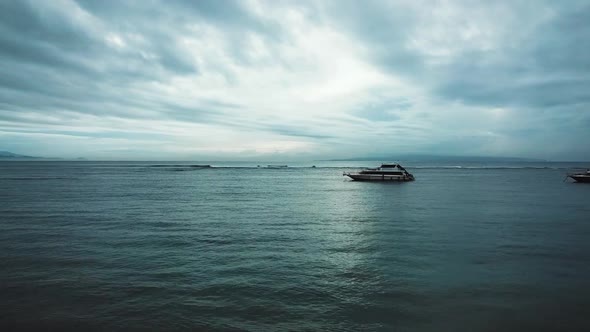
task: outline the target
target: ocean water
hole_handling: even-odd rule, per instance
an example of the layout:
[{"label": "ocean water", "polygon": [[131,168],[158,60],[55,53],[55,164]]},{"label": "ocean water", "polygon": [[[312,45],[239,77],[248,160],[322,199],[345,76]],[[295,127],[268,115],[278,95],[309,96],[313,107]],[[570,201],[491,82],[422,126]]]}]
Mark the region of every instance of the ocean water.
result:
[{"label": "ocean water", "polygon": [[585,164],[407,165],[418,181],[407,183],[352,182],[341,175],[352,166],[373,166],[368,162],[341,163],[318,163],[318,168],[257,169],[255,163],[219,163],[219,168],[201,169],[186,167],[186,163],[130,162],[38,162],[0,162],[0,328],[4,330],[71,330],[375,331],[590,331],[590,185],[562,181],[569,168]]}]

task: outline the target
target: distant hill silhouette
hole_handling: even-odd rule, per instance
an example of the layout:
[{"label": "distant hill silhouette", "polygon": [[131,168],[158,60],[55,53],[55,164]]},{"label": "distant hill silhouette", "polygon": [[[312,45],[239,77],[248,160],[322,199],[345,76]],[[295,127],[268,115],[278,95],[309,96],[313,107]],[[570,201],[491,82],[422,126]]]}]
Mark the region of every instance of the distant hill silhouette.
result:
[{"label": "distant hill silhouette", "polygon": [[37,159],[41,157],[27,156],[29,155],[22,155],[6,151],[0,151],[0,159]]},{"label": "distant hill silhouette", "polygon": [[543,162],[547,160],[529,158],[511,157],[474,156],[464,156],[442,155],[392,155],[390,156],[376,156],[360,157],[336,159],[331,159],[327,161],[435,161],[458,162]]}]

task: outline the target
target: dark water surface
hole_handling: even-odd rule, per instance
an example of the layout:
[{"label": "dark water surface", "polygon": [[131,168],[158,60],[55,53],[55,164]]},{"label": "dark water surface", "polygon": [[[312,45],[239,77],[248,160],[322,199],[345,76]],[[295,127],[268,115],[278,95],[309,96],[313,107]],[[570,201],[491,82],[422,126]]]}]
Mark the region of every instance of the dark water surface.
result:
[{"label": "dark water surface", "polygon": [[562,182],[567,170],[550,168],[408,168],[418,179],[412,183],[372,183],[347,181],[341,174],[348,168],[300,168],[278,169],[234,168],[193,169],[181,166],[150,167],[151,163],[27,162],[1,162],[0,169],[0,323],[1,329],[196,330],[436,331],[590,331],[590,185]]}]

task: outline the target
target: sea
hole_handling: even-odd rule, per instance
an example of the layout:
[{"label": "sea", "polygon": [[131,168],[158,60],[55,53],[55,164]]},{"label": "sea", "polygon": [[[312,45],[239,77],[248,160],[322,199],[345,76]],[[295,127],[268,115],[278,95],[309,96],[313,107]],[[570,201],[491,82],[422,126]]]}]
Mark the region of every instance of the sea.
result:
[{"label": "sea", "polygon": [[[268,162],[174,162],[0,161],[0,330],[196,331],[590,331],[590,184],[579,184],[565,178],[568,172],[590,168],[590,163],[403,163],[407,170],[415,175],[417,181],[401,183],[354,182],[342,173],[380,164],[376,161],[288,163],[289,168],[267,169]],[[196,164],[211,164],[210,168],[190,167]]]}]

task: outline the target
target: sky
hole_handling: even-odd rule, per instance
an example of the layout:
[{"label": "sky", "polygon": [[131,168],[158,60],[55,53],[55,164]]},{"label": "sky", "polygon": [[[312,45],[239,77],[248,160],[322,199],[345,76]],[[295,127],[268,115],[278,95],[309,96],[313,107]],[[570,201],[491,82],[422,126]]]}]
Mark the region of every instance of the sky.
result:
[{"label": "sky", "polygon": [[140,160],[263,160],[320,159],[411,154],[501,156],[564,160],[590,160],[590,1],[417,1],[325,0],[319,1],[143,0],[0,0],[0,150],[45,157]]}]

